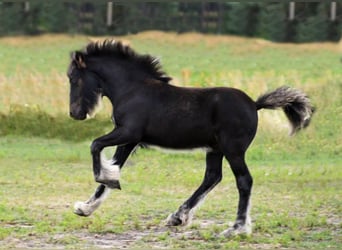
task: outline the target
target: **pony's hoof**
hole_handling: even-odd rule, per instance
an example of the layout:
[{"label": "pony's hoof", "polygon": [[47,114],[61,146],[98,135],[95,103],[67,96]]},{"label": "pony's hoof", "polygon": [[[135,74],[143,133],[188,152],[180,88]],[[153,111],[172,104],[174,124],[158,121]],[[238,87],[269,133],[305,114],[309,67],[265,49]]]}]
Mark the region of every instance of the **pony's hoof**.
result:
[{"label": "pony's hoof", "polygon": [[80,216],[82,216],[86,217],[90,215],[91,215],[91,211],[89,210],[91,210],[88,204],[84,202],[79,202],[81,201],[77,202],[76,202],[74,206],[74,213]]},{"label": "pony's hoof", "polygon": [[182,220],[174,213],[173,213],[169,215],[166,221],[166,226],[177,226],[182,225]]},{"label": "pony's hoof", "polygon": [[234,228],[230,228],[228,229],[223,231],[220,235],[221,236],[227,238],[229,238],[237,235],[236,230],[235,232]]},{"label": "pony's hoof", "polygon": [[245,236],[251,235],[252,231],[251,232],[251,227],[246,225],[234,225],[233,227],[229,228],[228,229],[223,231],[223,232],[219,235],[227,238],[232,237],[239,235],[247,235]]},{"label": "pony's hoof", "polygon": [[190,224],[191,223],[193,214],[192,214],[190,210],[186,210],[184,209],[169,215],[167,219],[167,226],[186,226]]}]

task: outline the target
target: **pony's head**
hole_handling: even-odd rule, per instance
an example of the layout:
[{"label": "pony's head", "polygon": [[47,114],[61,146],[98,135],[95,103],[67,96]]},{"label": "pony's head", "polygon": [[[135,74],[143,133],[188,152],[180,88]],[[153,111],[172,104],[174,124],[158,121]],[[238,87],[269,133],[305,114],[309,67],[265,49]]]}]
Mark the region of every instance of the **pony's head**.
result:
[{"label": "pony's head", "polygon": [[70,85],[70,116],[75,119],[79,120],[83,120],[87,118],[87,115],[91,116],[94,112],[97,105],[101,99],[102,95],[101,84],[101,79],[93,72],[88,70],[86,64],[83,52],[77,51],[71,54],[71,61],[68,70],[67,74],[69,79]]},{"label": "pony's head", "polygon": [[[108,94],[108,88],[112,91],[110,94],[114,92],[114,85],[129,86],[133,86],[133,84],[141,84],[155,82],[156,79],[159,83],[168,84],[171,79],[161,69],[161,65],[157,59],[149,55],[139,55],[134,50],[118,41],[108,39],[101,42],[91,42],[81,51],[76,51],[71,54],[71,61],[67,73],[70,83],[70,116],[75,119],[82,120],[93,113],[102,96]],[[107,96],[110,98],[113,95]]]}]

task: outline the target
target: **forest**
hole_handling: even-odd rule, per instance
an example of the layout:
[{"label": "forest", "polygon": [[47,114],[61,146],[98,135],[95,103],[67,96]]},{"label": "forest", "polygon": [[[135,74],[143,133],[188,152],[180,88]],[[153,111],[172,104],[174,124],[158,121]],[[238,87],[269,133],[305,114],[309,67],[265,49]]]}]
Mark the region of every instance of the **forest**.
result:
[{"label": "forest", "polygon": [[191,32],[197,32],[213,34],[226,34],[250,37],[256,37],[278,42],[292,42],[299,43],[308,42],[337,41],[341,38],[342,22],[342,3],[337,1],[303,2],[260,2],[184,1],[138,2],[134,1],[126,2],[115,1],[111,2],[105,1],[42,1],[32,0],[30,1],[0,1],[0,36],[15,35],[34,35],[46,33],[57,33],[97,35],[120,35],[135,34],[142,31],[150,30],[173,31],[178,33]]}]

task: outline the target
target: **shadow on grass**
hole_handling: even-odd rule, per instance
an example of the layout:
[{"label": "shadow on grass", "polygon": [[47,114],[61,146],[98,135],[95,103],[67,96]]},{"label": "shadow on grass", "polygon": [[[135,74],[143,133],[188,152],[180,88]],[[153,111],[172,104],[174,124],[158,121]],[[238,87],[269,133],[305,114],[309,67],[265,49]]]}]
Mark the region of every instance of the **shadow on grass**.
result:
[{"label": "shadow on grass", "polygon": [[10,135],[31,136],[46,138],[53,138],[77,142],[92,139],[110,131],[113,127],[110,119],[101,117],[95,119],[91,119],[83,121],[76,121],[64,114],[55,115],[51,115],[43,111],[38,108],[21,106],[16,106],[11,108],[10,112],[7,114],[0,113],[0,136]]}]

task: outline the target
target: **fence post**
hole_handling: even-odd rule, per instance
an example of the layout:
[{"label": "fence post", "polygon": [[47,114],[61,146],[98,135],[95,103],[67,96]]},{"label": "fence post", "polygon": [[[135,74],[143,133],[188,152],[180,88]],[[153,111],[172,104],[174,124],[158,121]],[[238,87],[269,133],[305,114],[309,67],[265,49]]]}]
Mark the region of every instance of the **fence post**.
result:
[{"label": "fence post", "polygon": [[289,20],[292,20],[290,21],[294,20],[295,16],[295,2],[290,2],[289,5]]},{"label": "fence post", "polygon": [[331,2],[330,17],[331,21],[335,21],[336,19],[336,2]]},{"label": "fence post", "polygon": [[24,6],[24,10],[25,12],[29,12],[30,10],[30,3],[27,1],[25,1]]},{"label": "fence post", "polygon": [[113,9],[113,2],[108,2],[107,5],[107,25],[108,27],[112,25]]}]

